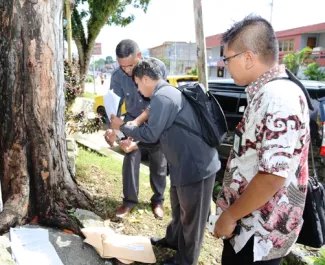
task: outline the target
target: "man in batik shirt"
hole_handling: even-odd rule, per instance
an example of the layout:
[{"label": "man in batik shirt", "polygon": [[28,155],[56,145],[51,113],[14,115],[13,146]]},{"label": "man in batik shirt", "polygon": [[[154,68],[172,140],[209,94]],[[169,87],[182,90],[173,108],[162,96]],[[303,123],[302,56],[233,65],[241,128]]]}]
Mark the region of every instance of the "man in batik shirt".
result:
[{"label": "man in batik shirt", "polygon": [[[309,117],[307,101],[302,89],[290,80],[278,78],[286,76],[284,67],[278,65],[278,43],[273,29],[269,22],[259,17],[250,16],[235,24],[223,36],[223,42],[225,46],[225,55],[224,62],[237,85],[247,86],[246,91],[248,104],[241,123],[236,127],[234,145],[228,161],[222,190],[217,201],[217,212],[220,216],[215,227],[215,236],[224,239],[224,247],[222,257],[222,265],[248,265],[253,264],[278,265],[294,244],[301,229],[303,221],[302,217],[305,201],[308,177]],[[240,234],[236,236],[234,232],[236,225],[240,225]]]}]

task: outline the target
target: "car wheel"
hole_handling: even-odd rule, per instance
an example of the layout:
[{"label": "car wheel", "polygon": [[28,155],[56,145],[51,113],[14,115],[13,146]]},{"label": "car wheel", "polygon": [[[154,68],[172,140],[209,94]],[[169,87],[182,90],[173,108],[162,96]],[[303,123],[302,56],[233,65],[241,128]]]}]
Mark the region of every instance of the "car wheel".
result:
[{"label": "car wheel", "polygon": [[105,108],[103,106],[99,106],[97,109],[97,113],[101,116],[103,123],[107,123],[108,118],[106,112]]}]

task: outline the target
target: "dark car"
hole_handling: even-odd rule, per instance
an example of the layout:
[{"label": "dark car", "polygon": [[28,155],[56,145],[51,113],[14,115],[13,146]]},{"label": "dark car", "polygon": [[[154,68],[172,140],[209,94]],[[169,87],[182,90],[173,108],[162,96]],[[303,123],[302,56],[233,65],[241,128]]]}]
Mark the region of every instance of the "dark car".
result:
[{"label": "dark car", "polygon": [[[209,89],[214,95],[216,97],[222,108],[226,117],[228,125],[229,133],[225,141],[218,149],[219,154],[222,165],[222,168],[219,172],[217,178],[221,182],[230,150],[233,144],[234,134],[234,130],[235,128],[241,120],[244,112],[247,106],[247,102],[245,90],[245,87],[237,86],[232,79],[218,79],[209,81]],[[312,81],[306,80],[300,80],[307,90],[309,94],[315,110],[310,112],[310,121],[311,135],[316,171],[318,176],[321,181],[325,181],[325,100],[325,82]],[[309,155],[310,165],[309,167],[312,171],[311,155]]]}]

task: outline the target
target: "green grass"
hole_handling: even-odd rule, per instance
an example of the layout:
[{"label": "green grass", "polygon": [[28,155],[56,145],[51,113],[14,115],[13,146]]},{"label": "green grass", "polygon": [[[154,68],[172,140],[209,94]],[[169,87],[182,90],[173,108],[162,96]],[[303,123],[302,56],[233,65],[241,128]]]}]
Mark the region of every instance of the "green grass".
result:
[{"label": "green grass", "polygon": [[85,92],[80,96],[82,97],[92,99],[93,99],[98,95],[89,92]]},{"label": "green grass", "polygon": [[[163,220],[159,220],[155,219],[151,210],[150,201],[152,194],[150,186],[149,175],[140,171],[139,204],[133,210],[130,215],[122,219],[115,217],[115,209],[121,205],[123,196],[122,189],[122,160],[118,158],[101,156],[96,153],[88,151],[84,149],[80,149],[76,162],[76,166],[77,170],[76,174],[78,182],[94,196],[95,204],[98,211],[103,215],[105,219],[110,219],[112,224],[122,225],[124,227],[123,234],[132,235],[153,236],[164,237],[166,228],[171,218],[171,213],[169,193],[169,177],[167,177],[168,183],[165,193],[164,211],[165,215]],[[221,241],[217,240],[207,233],[206,233],[203,246],[201,250],[200,260],[199,264],[203,265],[220,264],[221,250]],[[157,265],[161,261],[171,256],[174,252],[170,250],[159,248],[153,248],[157,259]],[[136,264],[143,264],[141,263],[133,263]]]}]

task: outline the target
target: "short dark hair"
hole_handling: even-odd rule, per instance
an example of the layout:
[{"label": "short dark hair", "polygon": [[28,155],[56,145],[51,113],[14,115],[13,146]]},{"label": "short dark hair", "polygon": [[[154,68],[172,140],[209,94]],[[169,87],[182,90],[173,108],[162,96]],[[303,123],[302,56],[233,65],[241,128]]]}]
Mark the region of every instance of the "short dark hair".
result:
[{"label": "short dark hair", "polygon": [[157,63],[154,59],[150,58],[147,58],[142,60],[134,67],[133,72],[133,78],[136,77],[140,78],[141,80],[144,75],[145,75],[154,80],[158,80],[162,78],[162,72],[159,65]]},{"label": "short dark hair", "polygon": [[237,22],[228,30],[223,34],[222,39],[222,43],[228,46],[228,48],[233,50],[237,52],[243,52],[247,50],[250,50],[259,55],[261,59],[264,63],[268,64],[272,64],[278,61],[279,51],[278,45],[278,41],[276,35],[272,26],[267,20],[259,16],[253,15],[249,15],[241,21]]},{"label": "short dark hair", "polygon": [[134,41],[130,39],[124,39],[117,45],[116,50],[116,56],[119,58],[125,58],[130,56],[131,55],[137,55],[140,51],[140,50],[137,43]]}]

